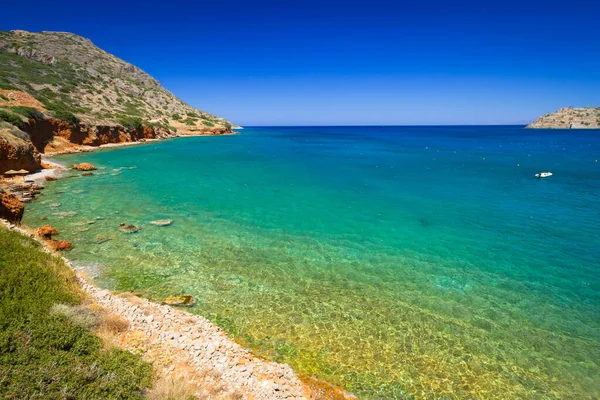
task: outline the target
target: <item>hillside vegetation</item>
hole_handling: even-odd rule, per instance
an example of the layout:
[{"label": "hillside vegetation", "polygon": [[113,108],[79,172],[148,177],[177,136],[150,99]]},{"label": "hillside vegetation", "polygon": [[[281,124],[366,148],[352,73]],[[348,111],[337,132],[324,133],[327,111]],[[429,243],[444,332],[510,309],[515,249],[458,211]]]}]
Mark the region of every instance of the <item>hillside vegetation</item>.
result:
[{"label": "hillside vegetation", "polygon": [[[199,110],[186,104],[160,85],[158,81],[137,67],[118,58],[98,48],[89,40],[71,33],[61,32],[46,32],[36,33],[21,31],[0,31],[0,89],[14,90],[28,93],[40,102],[39,110],[45,115],[75,123],[80,122],[92,125],[122,126],[131,127],[142,125],[158,125],[170,131],[193,131],[215,127],[232,127],[229,122],[204,111]],[[0,106],[7,112],[19,112],[11,109],[9,96],[3,93],[0,99]]]},{"label": "hillside vegetation", "polygon": [[538,118],[534,123],[528,125],[527,128],[540,128],[563,129],[600,129],[600,107],[596,108],[589,107],[581,108],[576,108],[569,107],[565,108],[562,108],[552,113],[550,113]]},{"label": "hillside vegetation", "polygon": [[0,398],[45,399],[131,399],[144,398],[144,391],[151,383],[152,367],[138,356],[118,349],[104,349],[101,340],[90,332],[94,322],[92,315],[79,305],[84,297],[76,281],[73,271],[59,259],[51,256],[42,251],[38,243],[20,234],[0,227]]}]

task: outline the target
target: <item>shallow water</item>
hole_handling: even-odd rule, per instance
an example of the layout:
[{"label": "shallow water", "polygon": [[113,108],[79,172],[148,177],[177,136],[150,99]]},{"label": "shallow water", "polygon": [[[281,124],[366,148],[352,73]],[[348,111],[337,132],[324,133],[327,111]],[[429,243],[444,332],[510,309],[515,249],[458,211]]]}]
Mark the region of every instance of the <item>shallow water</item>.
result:
[{"label": "shallow water", "polygon": [[[600,236],[600,138],[599,131],[565,131],[525,130],[519,127],[298,127],[245,129],[239,136],[185,138],[94,153],[56,157],[64,163],[89,162],[101,168],[94,175],[49,182],[40,200],[27,206],[25,223],[34,227],[48,222],[61,232],[60,238],[75,241],[69,256],[97,276],[98,283],[112,289],[137,291],[153,299],[186,292],[198,300],[192,311],[206,315],[259,354],[290,364],[302,374],[315,375],[348,388],[362,398],[596,398],[600,396]],[[116,229],[120,222],[141,227],[138,233],[128,234]],[[555,176],[538,181],[532,175],[549,169]],[[149,223],[158,219],[173,219],[173,224],[162,228]]]}]

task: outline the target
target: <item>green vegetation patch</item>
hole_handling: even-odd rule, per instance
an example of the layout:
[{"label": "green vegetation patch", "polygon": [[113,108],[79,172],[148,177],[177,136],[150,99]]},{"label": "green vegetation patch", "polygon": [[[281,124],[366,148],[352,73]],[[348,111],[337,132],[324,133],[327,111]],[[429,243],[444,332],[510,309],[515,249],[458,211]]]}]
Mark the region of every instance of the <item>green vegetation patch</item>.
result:
[{"label": "green vegetation patch", "polygon": [[9,123],[20,128],[24,127],[23,126],[23,122],[21,118],[17,115],[12,113],[5,110],[0,109],[0,121],[4,121]]},{"label": "green vegetation patch", "polygon": [[0,228],[0,398],[23,398],[72,399],[79,398],[144,399],[143,390],[151,384],[151,365],[142,361],[138,356],[118,349],[104,350],[99,338],[88,332],[82,324],[73,323],[62,312],[55,312],[58,304],[73,306],[79,304],[83,297],[72,270],[60,260],[43,252],[39,244],[25,236]]},{"label": "green vegetation patch", "polygon": [[24,106],[14,106],[10,108],[13,109],[11,110],[29,119],[44,119],[44,114],[36,108]]}]

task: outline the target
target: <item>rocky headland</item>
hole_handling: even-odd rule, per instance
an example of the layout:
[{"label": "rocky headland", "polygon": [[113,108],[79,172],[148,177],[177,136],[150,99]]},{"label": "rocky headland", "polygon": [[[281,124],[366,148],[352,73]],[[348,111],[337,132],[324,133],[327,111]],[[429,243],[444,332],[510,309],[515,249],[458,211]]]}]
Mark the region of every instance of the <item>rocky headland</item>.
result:
[{"label": "rocky headland", "polygon": [[137,67],[98,48],[89,40],[71,33],[53,32],[0,31],[0,174],[6,171],[24,169],[30,172],[42,168],[40,154],[72,152],[109,144],[131,143],[189,135],[217,135],[234,133],[229,121],[188,105],[161,86],[159,82]]},{"label": "rocky headland", "polygon": [[600,129],[600,107],[594,108],[591,107],[579,108],[566,107],[540,117],[534,122],[528,125],[527,128],[565,129]]}]

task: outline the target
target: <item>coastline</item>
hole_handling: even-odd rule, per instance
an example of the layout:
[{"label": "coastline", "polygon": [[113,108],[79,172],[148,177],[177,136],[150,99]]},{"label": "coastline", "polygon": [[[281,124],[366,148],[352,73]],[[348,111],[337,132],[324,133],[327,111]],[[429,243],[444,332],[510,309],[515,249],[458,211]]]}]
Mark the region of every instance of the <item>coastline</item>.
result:
[{"label": "coastline", "polygon": [[[73,265],[70,260],[51,248],[47,242],[36,234],[33,227],[16,225],[0,218],[0,223],[4,228],[18,232],[37,240],[46,252],[58,257],[76,273],[78,282],[92,304],[127,320],[130,328],[112,340],[112,344],[124,350],[141,353],[144,359],[153,363],[159,380],[173,386],[184,385],[198,398],[231,399],[355,399],[356,397],[335,386],[311,377],[299,378],[289,365],[264,360],[254,355],[252,351],[235,342],[219,327],[200,315],[189,313],[176,307],[155,303],[130,293],[114,293],[94,285],[84,272]],[[23,176],[24,185],[43,187],[44,181],[59,179],[70,167],[52,160],[55,155],[89,152],[107,148],[115,148],[165,140],[161,139],[151,139],[142,141],[114,143],[97,146],[83,146],[79,148],[42,155],[43,170]],[[205,136],[201,134],[178,136]],[[34,197],[25,201],[34,201]]]}]

